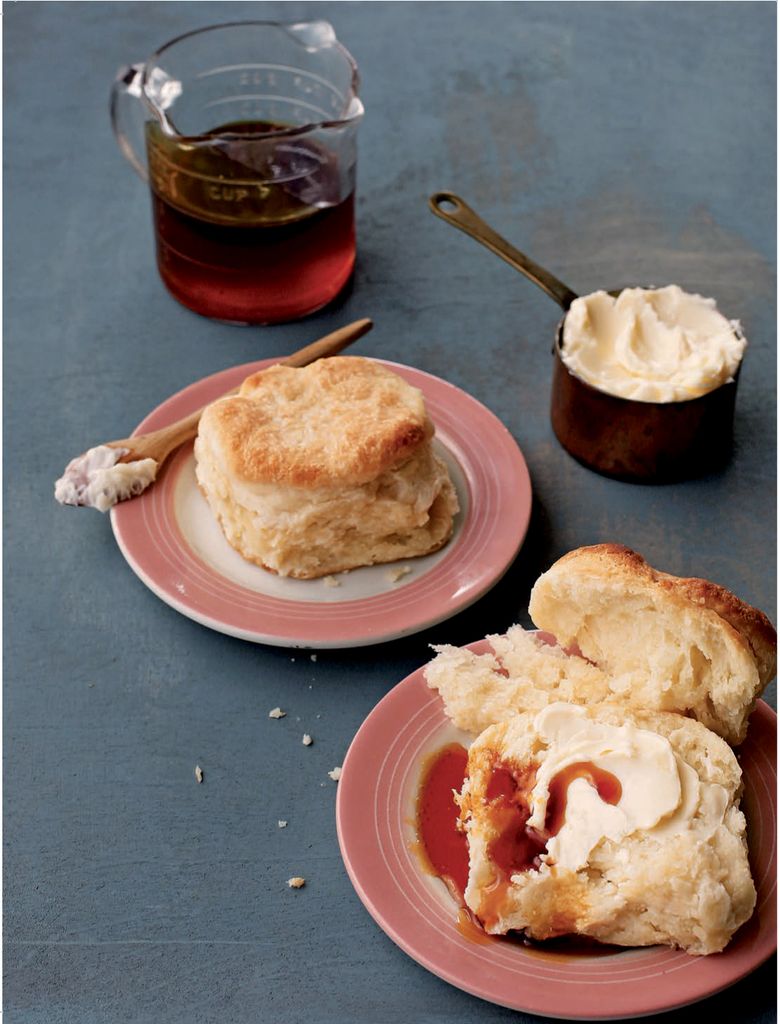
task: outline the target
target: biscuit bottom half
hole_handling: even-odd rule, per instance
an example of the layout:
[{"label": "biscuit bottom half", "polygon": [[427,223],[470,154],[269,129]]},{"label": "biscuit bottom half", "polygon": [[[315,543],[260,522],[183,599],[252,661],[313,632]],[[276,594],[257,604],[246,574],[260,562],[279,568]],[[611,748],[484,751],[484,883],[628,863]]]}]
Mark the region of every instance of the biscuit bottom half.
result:
[{"label": "biscuit bottom half", "polygon": [[535,714],[523,714],[488,728],[470,748],[466,782],[458,799],[469,848],[469,877],[464,900],[488,932],[500,935],[514,929],[537,941],[564,935],[584,935],[605,943],[630,946],[669,945],[700,955],[721,951],[754,910],[756,895],[748,864],[745,817],[739,808],[742,771],[726,743],[697,722],[670,713],[636,712],[605,704],[589,709],[558,703]]},{"label": "biscuit bottom half", "polygon": [[283,577],[315,578],[360,567],[430,554],[443,546],[452,535],[454,517],[458,511],[458,499],[444,462],[434,453],[430,442],[423,442],[407,461],[360,486],[307,488],[267,484],[249,484],[229,478],[209,440],[202,435],[195,442],[197,481],[229,543],[246,559]]}]

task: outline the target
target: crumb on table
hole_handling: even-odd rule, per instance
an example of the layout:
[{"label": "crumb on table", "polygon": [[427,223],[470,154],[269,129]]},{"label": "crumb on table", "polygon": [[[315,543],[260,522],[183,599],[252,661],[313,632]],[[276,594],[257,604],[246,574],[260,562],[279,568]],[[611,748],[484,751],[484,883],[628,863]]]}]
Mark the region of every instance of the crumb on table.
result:
[{"label": "crumb on table", "polygon": [[286,716],[286,712],[283,711],[280,707],[276,707],[269,712],[268,717],[272,719],[280,719]]},{"label": "crumb on table", "polygon": [[199,784],[203,782],[203,776],[204,778],[203,772],[200,766],[196,764],[194,771],[195,776],[196,780]]},{"label": "crumb on table", "polygon": [[287,827],[288,823],[286,820],[280,820],[282,819],[278,820],[278,828],[282,829]]},{"label": "crumb on table", "polygon": [[305,885],[305,879],[299,876],[295,876],[288,879],[287,883],[290,888],[299,889]]},{"label": "crumb on table", "polygon": [[334,781],[338,782],[341,776],[341,766],[337,766],[328,772],[329,777]]},{"label": "crumb on table", "polygon": [[303,745],[308,746],[312,745],[313,741],[312,737],[308,734],[303,734],[302,741]]}]

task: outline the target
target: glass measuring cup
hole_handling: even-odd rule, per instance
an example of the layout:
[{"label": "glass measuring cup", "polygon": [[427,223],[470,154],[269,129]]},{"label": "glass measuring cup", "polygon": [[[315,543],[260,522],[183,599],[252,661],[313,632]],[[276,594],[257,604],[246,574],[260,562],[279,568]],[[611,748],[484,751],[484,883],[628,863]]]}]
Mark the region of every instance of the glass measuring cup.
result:
[{"label": "glass measuring cup", "polygon": [[[147,61],[120,69],[111,92],[111,118],[119,147],[139,175],[150,184],[159,273],[171,294],[188,308],[207,316],[235,323],[269,323],[295,319],[317,310],[336,297],[351,276],[355,258],[354,201],[357,129],[363,114],[356,64],[326,21],[291,24],[246,21],[204,28],[182,35],[161,47]],[[145,159],[139,156],[130,140],[131,134],[144,139]]]}]

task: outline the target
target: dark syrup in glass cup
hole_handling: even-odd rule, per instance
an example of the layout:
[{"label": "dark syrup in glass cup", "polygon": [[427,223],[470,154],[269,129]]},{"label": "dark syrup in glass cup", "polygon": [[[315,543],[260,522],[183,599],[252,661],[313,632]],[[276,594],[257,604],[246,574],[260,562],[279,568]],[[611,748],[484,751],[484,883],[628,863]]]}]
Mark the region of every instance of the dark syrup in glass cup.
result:
[{"label": "dark syrup in glass cup", "polygon": [[[194,150],[184,162],[185,174],[170,152],[173,147],[154,122],[147,124],[146,137],[159,273],[170,292],[184,305],[203,315],[232,322],[274,322],[292,319],[317,310],[335,298],[351,276],[355,260],[354,192],[340,198],[337,165],[333,156],[310,140],[285,138],[285,126],[264,122],[239,122],[214,128],[215,145]],[[278,177],[287,166],[285,180],[258,183],[249,177],[242,161],[248,144],[275,168]],[[269,140],[260,146],[255,137],[265,134]]]},{"label": "dark syrup in glass cup", "polygon": [[[144,63],[120,70],[112,96],[112,119],[121,150],[150,187],[159,272],[168,290],[185,306],[203,315],[236,323],[271,323],[305,316],[333,300],[349,280],[355,261],[354,199],[357,127],[364,111],[357,95],[357,67],[326,21],[285,25],[268,22],[242,22],[193,31],[167,44]],[[147,160],[137,158],[125,125],[131,111],[142,116]]]}]

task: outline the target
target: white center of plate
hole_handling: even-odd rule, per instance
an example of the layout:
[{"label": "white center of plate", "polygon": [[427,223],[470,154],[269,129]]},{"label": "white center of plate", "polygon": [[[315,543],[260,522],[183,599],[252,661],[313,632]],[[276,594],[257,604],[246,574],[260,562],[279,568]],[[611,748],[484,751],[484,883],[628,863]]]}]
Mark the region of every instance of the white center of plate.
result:
[{"label": "white center of plate", "polygon": [[[468,514],[468,489],[462,469],[451,453],[439,441],[434,440],[434,450],[446,463],[458,497],[460,511],[455,519],[453,537],[442,549],[427,556],[356,569],[330,577],[338,582],[338,586],[329,585],[324,579],[300,580],[278,576],[247,561],[229,545],[196,482],[194,454],[190,454],[179,472],[174,491],[174,512],[180,531],[193,552],[215,572],[243,588],[275,598],[293,601],[309,601],[330,603],[363,599],[402,587],[418,579],[433,568],[446,556],[457,539]],[[412,570],[395,581],[393,573],[403,566]]]}]

